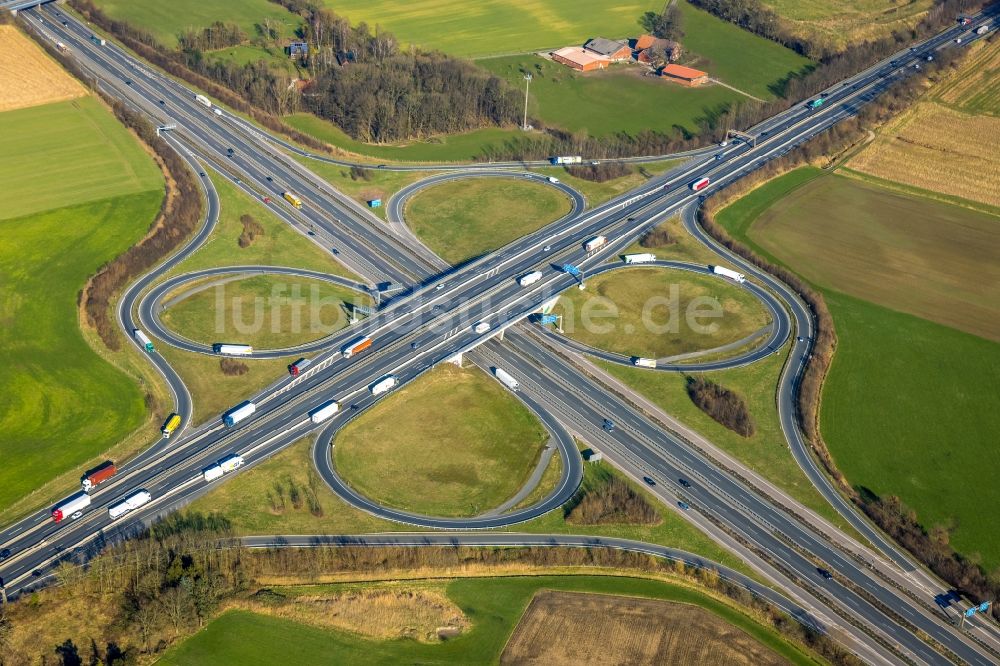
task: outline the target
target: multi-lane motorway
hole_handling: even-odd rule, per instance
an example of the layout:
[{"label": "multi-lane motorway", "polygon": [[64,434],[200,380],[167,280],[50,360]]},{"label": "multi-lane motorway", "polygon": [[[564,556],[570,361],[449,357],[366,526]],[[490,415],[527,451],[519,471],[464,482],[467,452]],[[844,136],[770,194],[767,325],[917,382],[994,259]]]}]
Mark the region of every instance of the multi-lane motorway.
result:
[{"label": "multi-lane motorway", "polygon": [[[55,526],[42,511],[0,532],[0,545],[14,553],[0,568],[11,593],[34,583],[33,575],[69,551],[79,555],[206,490],[199,470],[229,452],[240,452],[253,464],[315,429],[306,414],[325,401],[336,398],[347,408],[330,423],[320,441],[376,401],[366,387],[389,372],[405,382],[463,351],[479,365],[503,367],[519,377],[524,393],[559,442],[567,439],[564,428],[585,439],[626,471],[657,484],[650,488],[671,503],[683,497],[692,508],[684,514],[694,523],[735,550],[825,626],[839,625],[853,650],[870,662],[938,663],[951,659],[983,664],[996,662],[1000,644],[991,626],[975,625],[971,633],[959,632],[933,602],[943,588],[856,515],[817,471],[794,421],[794,387],[809,353],[812,325],[807,309],[785,285],[720,251],[720,255],[780,299],[802,341],[794,341],[779,395],[783,426],[801,466],[816,473],[815,482],[876,547],[900,565],[855,542],[731,460],[670,431],[627,396],[615,394],[536,333],[517,324],[575,281],[557,268],[567,262],[593,272],[645,230],[694,201],[687,183],[708,174],[716,186],[733,181],[850,115],[901,76],[908,65],[991,19],[977,18],[969,28],[954,28],[858,75],[831,90],[821,110],[807,110],[800,105],[752,129],[758,144],[703,151],[689,153],[687,163],[592,211],[580,211],[464,266],[447,268],[424,247],[400,236],[282,152],[281,144],[226,112],[220,117],[194,101],[194,92],[149,68],[110,42],[102,47],[90,42],[90,29],[68,16],[63,27],[51,8],[28,12],[30,25],[46,39],[66,42],[77,61],[97,78],[102,88],[165,124],[174,124],[168,139],[193,161],[208,163],[252,193],[275,197],[290,188],[306,202],[301,212],[278,201],[274,212],[374,285],[389,281],[406,287],[372,317],[331,338],[303,377],[280,379],[256,396],[258,414],[233,430],[214,420],[143,454],[94,494],[94,506],[78,521]],[[426,517],[402,515],[344,491],[331,466],[326,446],[318,445],[314,456],[327,482],[361,508],[394,520],[418,523]],[[112,523],[103,509],[141,486],[153,493],[154,503],[127,518]],[[164,272],[159,269],[127,292],[119,316],[129,330],[143,291]],[[339,347],[362,333],[374,339],[374,351],[351,359],[341,358]],[[159,357],[153,358],[177,395],[178,411],[190,413],[190,400],[180,380]],[[571,463],[560,487],[531,510],[545,511],[575,485]],[[470,521],[429,527],[470,528],[507,525],[526,518],[507,513],[485,525]],[[512,278],[538,268],[545,277],[531,288],[521,288]],[[581,242],[600,233],[610,240],[602,251],[586,254]],[[205,235],[218,211],[208,178],[203,178],[210,205]],[[486,336],[473,333],[471,323],[486,320],[493,328]],[[831,581],[817,575],[818,562],[836,573]],[[688,219],[692,232],[710,247],[716,246]],[[610,433],[600,426],[610,413],[618,426]],[[792,331],[787,325],[772,344],[779,345]],[[506,329],[505,343],[488,337]],[[680,477],[692,480],[690,489],[676,484]],[[452,540],[474,539],[453,533]]]}]

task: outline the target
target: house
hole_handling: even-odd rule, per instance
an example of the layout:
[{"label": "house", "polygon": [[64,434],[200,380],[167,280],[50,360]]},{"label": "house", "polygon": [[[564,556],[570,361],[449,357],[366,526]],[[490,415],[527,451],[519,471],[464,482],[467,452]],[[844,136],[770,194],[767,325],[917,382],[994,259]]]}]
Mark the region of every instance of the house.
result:
[{"label": "house", "polygon": [[289,56],[294,59],[300,59],[308,56],[308,43],[301,41],[293,41],[286,47],[286,51]]},{"label": "house", "polygon": [[629,45],[623,42],[601,38],[593,38],[586,42],[584,48],[590,52],[613,61],[620,61],[630,59],[632,54]]},{"label": "house", "polygon": [[702,85],[708,82],[708,74],[702,71],[676,64],[668,64],[661,70],[660,75],[687,86],[697,86]]},{"label": "house", "polygon": [[663,64],[677,61],[681,56],[682,52],[681,45],[677,42],[671,40],[656,38],[650,35],[643,35],[636,40],[633,47],[636,54],[637,61],[649,65]]},{"label": "house", "polygon": [[584,72],[607,68],[610,63],[609,59],[597,55],[580,47],[565,47],[551,53],[553,61],[560,63],[578,71]]},{"label": "house", "polygon": [[337,61],[338,65],[342,67],[347,65],[347,64],[356,62],[356,57],[354,51],[338,51],[335,56]]}]

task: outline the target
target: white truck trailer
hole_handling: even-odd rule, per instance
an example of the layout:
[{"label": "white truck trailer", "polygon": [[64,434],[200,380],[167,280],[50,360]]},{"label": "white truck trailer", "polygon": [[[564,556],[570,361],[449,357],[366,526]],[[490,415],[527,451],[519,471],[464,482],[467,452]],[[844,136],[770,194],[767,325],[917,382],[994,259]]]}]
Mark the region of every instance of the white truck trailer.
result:
[{"label": "white truck trailer", "polygon": [[242,421],[252,415],[256,409],[255,404],[249,401],[246,401],[230,410],[223,415],[223,421],[227,427],[231,427]]},{"label": "white truck trailer", "polygon": [[145,490],[140,490],[128,497],[123,501],[114,505],[109,508],[109,516],[113,521],[132,511],[141,507],[151,501],[151,494]]},{"label": "white truck trailer", "polygon": [[212,346],[216,354],[230,356],[249,356],[253,354],[253,347],[249,345],[237,344],[218,343]]},{"label": "white truck trailer", "polygon": [[494,373],[497,379],[509,389],[515,392],[519,390],[519,384],[515,378],[501,368],[494,368]]},{"label": "white truck trailer", "polygon": [[524,275],[519,278],[518,282],[521,287],[525,287],[533,284],[541,279],[543,275],[540,271],[534,271]]},{"label": "white truck trailer", "polygon": [[656,261],[657,259],[656,255],[651,253],[640,253],[636,254],[630,254],[624,255],[624,263],[629,264],[647,263]]},{"label": "white truck trailer", "polygon": [[339,411],[340,407],[339,403],[336,401],[330,401],[317,408],[309,413],[310,419],[314,424],[321,423],[334,415]]},{"label": "white truck trailer", "polygon": [[376,396],[386,392],[394,388],[398,383],[397,377],[393,375],[387,375],[370,386],[370,391],[373,396]]},{"label": "white truck trailer", "polygon": [[713,273],[731,280],[738,283],[744,283],[746,279],[744,274],[735,271],[721,266],[710,266]]}]

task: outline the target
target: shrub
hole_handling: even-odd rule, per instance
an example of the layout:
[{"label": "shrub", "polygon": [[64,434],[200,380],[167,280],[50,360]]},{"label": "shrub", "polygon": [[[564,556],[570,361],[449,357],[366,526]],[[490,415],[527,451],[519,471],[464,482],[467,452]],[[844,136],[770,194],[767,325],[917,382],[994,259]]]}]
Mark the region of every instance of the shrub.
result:
[{"label": "shrub", "polygon": [[744,437],[751,437],[755,431],[755,426],[748,408],[743,398],[736,393],[704,378],[698,377],[688,377],[687,382],[687,392],[693,403],[717,422],[729,429]]},{"label": "shrub", "polygon": [[594,487],[585,489],[576,499],[575,503],[566,515],[567,522],[580,525],[624,524],[650,525],[659,523],[660,519],[654,508],[626,482],[619,478],[609,476]]},{"label": "shrub", "polygon": [[254,217],[248,214],[243,214],[240,219],[243,229],[239,237],[238,242],[239,247],[244,248],[251,246],[258,236],[266,235],[264,229]]},{"label": "shrub", "polygon": [[603,162],[598,164],[580,165],[571,165],[564,167],[568,174],[575,177],[593,182],[604,182],[626,176],[632,174],[632,169],[628,164],[621,162]]},{"label": "shrub", "polygon": [[639,243],[642,248],[656,248],[663,247],[677,243],[676,239],[671,236],[667,229],[661,226],[650,230],[644,233],[640,238]]},{"label": "shrub", "polygon": [[220,369],[224,375],[231,376],[240,376],[245,374],[249,371],[249,367],[244,363],[235,359],[227,358],[222,358],[220,361]]}]

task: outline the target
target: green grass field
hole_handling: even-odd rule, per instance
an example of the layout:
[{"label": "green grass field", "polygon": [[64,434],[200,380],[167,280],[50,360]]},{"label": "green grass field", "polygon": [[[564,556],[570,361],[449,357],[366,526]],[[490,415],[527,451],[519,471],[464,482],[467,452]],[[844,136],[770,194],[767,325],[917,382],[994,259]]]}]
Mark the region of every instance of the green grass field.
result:
[{"label": "green grass field", "polygon": [[[601,349],[626,355],[659,358],[720,347],[743,339],[756,333],[769,323],[769,316],[758,300],[748,292],[712,276],[653,268],[633,268],[588,278],[585,290],[572,289],[562,295],[553,313],[563,315],[563,328],[568,336],[582,343]],[[700,317],[698,313],[709,313],[713,316]]]},{"label": "green grass field", "polygon": [[616,39],[634,36],[641,30],[637,21],[644,11],[662,9],[662,3],[649,0],[624,0],[615,4],[592,0],[483,0],[474,4],[457,0],[414,0],[404,3],[381,0],[324,0],[325,4],[354,23],[365,20],[370,26],[378,25],[391,32],[403,42],[466,57],[520,53],[561,47],[570,44],[581,44],[591,37],[601,36]]},{"label": "green grass field", "polygon": [[[993,388],[1000,383],[1000,344],[838,292],[844,284],[835,273],[825,273],[820,284],[832,313],[840,342],[823,395],[821,428],[833,456],[852,484],[883,494],[896,494],[916,511],[919,520],[928,527],[938,524],[952,526],[951,543],[964,554],[979,553],[988,571],[1000,565],[1000,544],[997,540],[998,516],[981,508],[998,497],[992,486],[979,480],[977,471],[995,468],[998,458],[992,435],[1000,425]],[[895,257],[906,257],[907,264],[891,263],[901,270],[911,264],[929,272],[910,282],[911,291],[927,289],[941,256],[946,256],[956,276],[968,269],[968,261],[956,247],[969,231],[946,218],[935,218],[946,233],[931,252],[907,233],[872,241],[885,244],[874,248],[888,263]],[[794,185],[810,179],[799,170],[771,182],[723,211],[717,218],[737,236],[754,246],[758,228],[749,226],[757,214],[770,213],[769,203],[778,202],[789,190],[800,201],[817,180],[795,189]],[[921,218],[940,204],[914,197],[920,208],[860,210],[861,217],[881,225],[894,223],[920,231]],[[824,253],[798,256],[789,266],[808,275]],[[882,200],[863,191],[851,194],[844,205]],[[952,286],[958,294],[984,286],[966,278]],[[911,296],[900,281],[898,303],[902,306]],[[836,176],[825,176],[820,180],[833,180],[868,187]],[[823,210],[824,220],[839,213],[834,206]],[[845,234],[857,234],[854,225],[842,224]],[[894,210],[907,211],[904,220],[892,217]],[[959,313],[963,304],[950,308]]]},{"label": "green grass field", "polygon": [[[295,64],[284,52],[282,48],[266,48],[250,45],[241,45],[212,51],[208,54],[211,59],[241,65],[263,61],[269,63],[273,68],[286,74],[291,77],[299,77],[300,73]],[[302,75],[308,79],[303,70]]]},{"label": "green grass field", "polygon": [[183,298],[162,312],[162,322],[176,332],[190,339],[207,344],[232,340],[261,349],[275,349],[297,345],[327,336],[347,325],[349,316],[344,304],[370,305],[371,300],[367,295],[326,282],[280,275],[259,275],[235,281],[219,282],[215,278],[179,291],[168,300]]},{"label": "green grass field", "polygon": [[[507,641],[535,593],[541,590],[575,591],[649,598],[697,605],[736,627],[794,664],[816,664],[811,657],[739,611],[689,587],[650,579],[594,576],[532,576],[522,577],[456,579],[448,583],[446,593],[471,621],[472,628],[456,638],[436,644],[425,644],[410,640],[373,641],[344,632],[315,628],[292,621],[238,611],[224,613],[196,635],[168,651],[158,663],[190,666],[225,663],[248,665],[286,663],[335,664],[343,663],[362,664],[410,663],[431,664],[476,664],[497,663]],[[322,586],[324,592],[338,586]]]},{"label": "green grass field", "polygon": [[838,175],[815,179],[785,196],[758,215],[747,234],[754,242],[789,265],[813,283],[1000,342],[1000,244],[995,242],[1000,217],[943,202],[892,191],[874,184]]},{"label": "green grass field", "polygon": [[791,74],[812,67],[811,61],[776,43],[762,38],[696,8],[684,1],[678,1],[683,17],[682,27],[685,34],[682,43],[689,54],[695,54],[697,58],[690,60],[689,64],[704,71],[728,84],[758,97],[766,99],[774,96],[773,85]]},{"label": "green grass field", "polygon": [[156,0],[95,0],[95,4],[113,18],[125,21],[150,33],[166,46],[173,47],[177,45],[177,35],[188,29],[201,29],[217,21],[238,24],[251,39],[256,35],[255,24],[271,19],[283,37],[292,37],[301,20],[281,6],[268,0],[241,0],[235,3],[224,0],[177,0],[167,3]]},{"label": "green grass field", "polygon": [[596,182],[572,176],[564,167],[546,167],[534,169],[538,173],[556,177],[582,194],[588,207],[594,207],[639,186],[651,177],[665,172],[682,164],[683,160],[678,159],[633,165],[631,174],[603,182]]},{"label": "green grass field", "polygon": [[142,394],[133,380],[101,358],[86,342],[78,326],[77,293],[98,268],[141,238],[158,211],[163,194],[154,191],[86,203],[0,222],[0,357],[0,455],[6,463],[0,468],[0,507],[5,507],[60,474],[83,465],[109,449],[142,423],[146,413]]},{"label": "green grass field", "polygon": [[[163,188],[162,178],[154,162],[137,146],[132,138],[93,97],[85,97],[75,100],[0,113],[0,179],[4,183],[0,219],[19,217],[46,210]],[[151,217],[141,225],[144,231],[152,221]]]},{"label": "green grass field", "polygon": [[147,418],[141,389],[124,373],[107,362],[91,348],[78,325],[77,295],[92,274],[143,236],[156,216],[163,196],[163,180],[154,162],[99,103],[90,97],[0,114],[0,174],[5,184],[0,211],[0,391],[0,457],[7,462],[0,471],[0,507],[6,507],[56,477],[83,466],[118,445]]},{"label": "green grass field", "polygon": [[518,492],[535,468],[548,435],[534,415],[514,399],[500,385],[476,369],[462,370],[445,364],[388,397],[340,431],[334,443],[334,460],[341,477],[358,491],[379,503],[423,514],[446,516],[474,516],[498,506]]},{"label": "green grass field", "polygon": [[564,216],[570,209],[569,199],[562,193],[551,187],[523,179],[511,178],[482,178],[457,180],[426,188],[412,197],[407,204],[405,214],[406,222],[422,241],[444,259],[453,264],[458,264],[500,247]]},{"label": "green grass field", "polygon": [[698,121],[718,113],[742,97],[737,92],[718,86],[685,88],[656,77],[642,76],[642,68],[622,65],[601,71],[580,73],[557,63],[530,54],[481,60],[478,64],[510,82],[513,87],[523,89],[525,72],[532,74],[529,99],[529,115],[540,119],[550,126],[556,126],[572,131],[585,131],[594,137],[623,132],[634,135],[646,129],[668,133],[677,125],[692,133],[698,130]]}]

